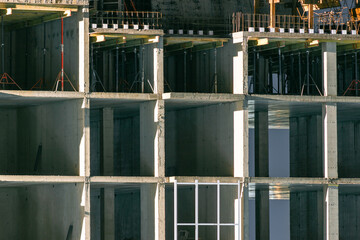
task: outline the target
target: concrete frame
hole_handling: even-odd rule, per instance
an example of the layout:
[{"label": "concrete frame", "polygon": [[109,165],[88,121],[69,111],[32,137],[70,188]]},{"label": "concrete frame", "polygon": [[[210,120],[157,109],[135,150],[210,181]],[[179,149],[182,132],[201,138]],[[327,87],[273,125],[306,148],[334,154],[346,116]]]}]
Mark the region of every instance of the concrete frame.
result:
[{"label": "concrete frame", "polygon": [[[84,212],[81,239],[91,240],[91,224],[90,217],[91,209],[90,196],[91,186],[104,186],[104,204],[111,207],[105,207],[105,222],[104,235],[106,239],[114,239],[114,188],[122,184],[131,183],[138,183],[149,184],[141,188],[142,199],[141,204],[142,222],[148,222],[152,224],[142,224],[142,239],[148,239],[149,234],[154,240],[164,240],[166,235],[165,220],[165,185],[178,181],[184,183],[197,181],[206,183],[218,181],[232,183],[241,182],[243,187],[240,212],[242,221],[241,240],[249,239],[248,226],[248,184],[266,184],[271,185],[280,184],[286,186],[293,184],[319,184],[324,185],[324,196],[325,235],[327,240],[339,240],[338,194],[340,185],[360,184],[360,179],[338,179],[337,138],[337,102],[350,102],[359,103],[359,99],[351,98],[337,97],[336,60],[333,59],[336,54],[336,43],[332,42],[322,43],[323,73],[324,96],[318,97],[248,95],[248,40],[252,37],[282,37],[274,33],[234,33],[232,39],[232,43],[235,47],[233,62],[233,94],[184,94],[164,93],[164,54],[163,37],[159,35],[159,41],[154,48],[153,66],[154,74],[154,94],[144,94],[90,93],[89,64],[89,20],[88,16],[89,12],[87,7],[79,7],[79,69],[79,85],[80,95],[72,93],[51,93],[45,92],[35,93],[12,91],[1,91],[5,96],[4,102],[19,101],[21,105],[28,98],[45,102],[60,98],[59,101],[76,98],[82,101],[81,112],[78,117],[78,121],[82,123],[82,136],[79,152],[79,176],[10,176],[0,175],[0,187],[43,184],[80,183],[84,185],[82,193]],[[249,117],[248,112],[248,102],[257,97],[273,99],[280,101],[305,102],[318,102],[323,104],[322,117],[324,178],[270,178],[265,170],[255,177],[249,177],[248,140]],[[202,105],[217,103],[232,102],[234,107],[233,116],[234,122],[232,135],[234,139],[234,172],[232,177],[185,177],[177,176],[169,178],[165,174],[165,105],[171,102],[180,105],[184,102],[196,103]],[[141,177],[113,177],[113,125],[112,121],[113,115],[112,103],[119,106],[122,100],[141,101],[140,114],[144,120],[141,124],[141,152],[142,172]],[[108,99],[103,111],[104,147],[103,153],[104,165],[104,176],[90,176],[90,117],[91,99],[95,103]],[[258,194],[259,202],[267,202],[270,193]],[[257,150],[257,154],[263,154],[260,159],[266,167],[266,153]],[[267,226],[268,216],[264,213],[262,226]],[[352,35],[342,38],[353,41]],[[267,121],[258,126],[268,127]],[[269,211],[267,206],[263,204],[265,211]],[[303,38],[311,37],[304,33]],[[288,38],[296,38],[287,34]],[[267,239],[269,235],[260,238]],[[324,40],[323,36],[317,38]]]}]

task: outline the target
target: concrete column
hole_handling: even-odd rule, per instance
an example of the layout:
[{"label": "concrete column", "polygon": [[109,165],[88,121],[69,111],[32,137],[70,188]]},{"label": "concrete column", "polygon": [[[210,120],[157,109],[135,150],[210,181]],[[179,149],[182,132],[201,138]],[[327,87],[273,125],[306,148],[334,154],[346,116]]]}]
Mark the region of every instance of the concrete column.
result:
[{"label": "concrete column", "polygon": [[[103,120],[102,129],[103,133],[102,137],[103,147],[103,166],[102,168],[104,176],[112,176],[114,173],[114,114],[112,108],[103,108]],[[115,200],[114,189],[110,187],[105,187],[102,194],[103,202],[103,211],[102,234],[106,240],[115,239]]]},{"label": "concrete column", "polygon": [[79,33],[79,77],[78,75],[79,81],[79,88],[78,88],[80,92],[89,92],[90,87],[89,64],[90,66],[89,57],[89,7],[87,6],[82,6],[84,7],[79,7],[78,15]]},{"label": "concrete column", "polygon": [[91,238],[91,225],[90,214],[91,210],[90,201],[90,184],[87,180],[90,175],[90,101],[86,96],[83,100],[81,108],[83,110],[79,112],[79,117],[78,121],[83,123],[83,134],[81,138],[79,149],[79,175],[85,177],[85,181],[84,186],[82,193],[82,200],[81,205],[84,209],[84,218],[81,233],[81,239],[90,240]]},{"label": "concrete column", "polygon": [[266,111],[256,111],[255,114],[255,177],[269,177],[269,150],[268,125],[268,112]]},{"label": "concrete column", "polygon": [[339,240],[339,202],[338,189],[338,185],[329,185],[326,187],[324,187],[325,197],[325,232],[326,240]]},{"label": "concrete column", "polygon": [[256,240],[265,240],[270,239],[270,233],[269,212],[269,190],[267,189],[263,189],[259,190],[256,190],[255,195],[255,203],[256,225]]},{"label": "concrete column", "polygon": [[[82,101],[81,110],[78,116],[79,126],[83,125],[83,131],[80,143],[79,150],[79,176],[87,177],[90,176],[90,103],[89,99],[85,97]],[[42,136],[42,140],[46,138]]]},{"label": "concrete column", "polygon": [[91,211],[90,196],[90,183],[86,181],[83,189],[82,196],[83,202],[82,200],[81,205],[84,209],[84,218],[82,226],[81,235],[81,239],[90,240],[91,238],[91,224],[90,215]]},{"label": "concrete column", "polygon": [[164,90],[164,56],[163,41],[163,37],[159,37],[159,41],[154,49],[154,93],[157,94],[162,94]]},{"label": "concrete column", "polygon": [[[269,177],[269,162],[268,121],[268,111],[256,111],[255,114],[255,177]],[[262,189],[260,190],[256,190],[255,194],[256,208],[256,240],[263,240],[270,239],[269,214],[269,189]]]},{"label": "concrete column", "polygon": [[246,106],[244,106],[245,102],[235,102],[234,105],[234,135],[234,177],[249,177],[249,170],[248,149],[248,111]]},{"label": "concrete column", "polygon": [[324,173],[324,178],[338,178],[338,166],[337,133],[337,107],[335,103],[328,104],[323,104],[322,108],[323,130],[323,146],[324,168],[325,166]]},{"label": "concrete column", "polygon": [[140,174],[146,176],[165,177],[165,124],[164,113],[165,109],[163,100],[159,100],[150,102],[142,103],[140,107]]},{"label": "concrete column", "polygon": [[159,184],[142,184],[141,187],[140,197],[141,199],[141,239],[144,240],[152,239],[159,240],[165,239],[165,184],[157,183]]},{"label": "concrete column", "polygon": [[233,44],[235,44],[235,48],[236,54],[233,58],[233,93],[236,94],[247,94],[248,92],[248,41],[246,37],[244,37],[242,31],[241,33],[237,33],[233,34]]},{"label": "concrete column", "polygon": [[337,67],[336,46],[337,42],[323,42],[325,43],[321,43],[322,51],[322,61],[323,65],[322,69],[323,77],[323,90],[324,96],[336,96],[337,94]]}]

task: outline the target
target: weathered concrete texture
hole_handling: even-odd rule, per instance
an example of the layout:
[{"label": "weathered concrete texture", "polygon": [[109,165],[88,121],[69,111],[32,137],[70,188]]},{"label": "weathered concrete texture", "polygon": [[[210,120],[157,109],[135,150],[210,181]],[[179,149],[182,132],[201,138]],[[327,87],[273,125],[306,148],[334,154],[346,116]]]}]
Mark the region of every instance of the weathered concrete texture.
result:
[{"label": "weathered concrete texture", "polygon": [[[21,88],[29,90],[37,82],[41,79],[44,79],[42,90],[52,90],[57,76],[61,69],[61,20],[56,20],[28,28],[24,28],[6,33],[5,37],[5,71],[19,84]],[[79,13],[73,13],[73,16],[64,19],[64,70],[77,90],[79,90],[79,70],[83,71],[81,83],[84,83],[84,68],[79,69],[79,54],[87,51],[79,52],[79,30],[78,17]],[[69,84],[65,83],[65,90],[72,90]],[[84,55],[82,58],[85,61]],[[82,90],[84,89],[82,84]]]},{"label": "weathered concrete texture", "polygon": [[81,108],[82,100],[70,100],[62,102],[31,107],[22,108],[10,110],[2,110],[1,124],[8,127],[2,129],[1,140],[4,143],[1,148],[1,153],[4,157],[0,169],[3,174],[16,174],[69,175],[80,175],[80,143],[83,136],[83,121],[82,117],[83,111]]},{"label": "weathered concrete texture", "polygon": [[356,194],[347,193],[345,194],[340,194],[339,197],[339,239],[356,239],[360,234],[360,229],[358,228],[360,219],[360,210],[358,207],[360,196]]},{"label": "weathered concrete texture", "polygon": [[[115,207],[114,211],[115,223],[115,239],[140,239],[140,191],[138,187],[130,187],[128,188],[119,188],[114,190],[114,203]],[[101,192],[107,189],[92,188],[91,191],[91,239],[109,239],[104,237],[105,232],[104,219],[101,215],[105,209],[102,207]]]},{"label": "weathered concrete texture", "polygon": [[236,94],[247,94],[248,92],[248,42],[247,38],[240,34],[239,36],[234,34],[234,38],[233,43],[237,45],[235,47],[237,53],[233,59],[233,93]]},{"label": "weathered concrete texture", "polygon": [[290,177],[323,177],[322,149],[322,127],[321,116],[317,115],[312,115],[314,116],[309,116],[293,118],[290,118]]},{"label": "weathered concrete texture", "polygon": [[311,192],[294,192],[290,194],[290,239],[294,240],[307,239],[315,239],[313,240],[323,239],[323,235],[324,231],[323,227],[324,225],[324,199],[322,191],[313,191]]},{"label": "weathered concrete texture", "polygon": [[358,151],[360,142],[359,136],[360,126],[358,121],[347,121],[345,122],[338,122],[338,127],[337,131],[338,137],[338,173],[340,178],[356,178],[360,176],[360,174],[358,170],[360,165],[358,161],[360,152]]},{"label": "weathered concrete texture", "polygon": [[337,185],[329,185],[324,187],[325,195],[325,219],[326,217],[325,238],[328,240],[339,240],[339,193],[338,195],[339,190]]},{"label": "weathered concrete texture", "polygon": [[[114,132],[113,145],[114,143],[113,152],[113,162],[114,168],[111,176],[140,176],[140,125],[139,114],[131,112],[125,114],[120,111],[122,110],[114,109],[113,122]],[[97,176],[102,175],[101,171],[103,146],[101,139],[102,133],[102,109],[92,109],[91,112],[91,176]]]},{"label": "weathered concrete texture", "polygon": [[140,175],[145,176],[165,177],[165,155],[164,151],[165,149],[164,136],[165,132],[164,123],[165,125],[164,116],[164,101],[162,100],[145,103],[142,103],[140,107]]},{"label": "weathered concrete texture", "polygon": [[81,235],[83,231],[83,224],[84,210],[81,204],[81,200],[83,184],[73,184],[40,185],[24,187],[10,188],[4,188],[0,189],[0,197],[2,204],[0,208],[1,220],[0,229],[2,234],[2,238],[7,239],[68,239],[81,239]]},{"label": "weathered concrete texture", "polygon": [[324,96],[336,96],[337,94],[337,66],[336,47],[337,43],[335,42],[327,42],[321,44],[322,49],[322,61],[323,65],[322,69],[323,81],[323,90]]},{"label": "weathered concrete texture", "polygon": [[191,176],[233,176],[234,172],[234,155],[233,120],[234,104],[220,104],[205,107],[166,112],[166,157],[167,161],[166,170],[166,175]]},{"label": "weathered concrete texture", "polygon": [[337,104],[323,104],[322,109],[323,131],[322,129],[323,135],[323,147],[324,167],[325,165],[324,172],[324,178],[338,178],[338,149],[337,126]]}]

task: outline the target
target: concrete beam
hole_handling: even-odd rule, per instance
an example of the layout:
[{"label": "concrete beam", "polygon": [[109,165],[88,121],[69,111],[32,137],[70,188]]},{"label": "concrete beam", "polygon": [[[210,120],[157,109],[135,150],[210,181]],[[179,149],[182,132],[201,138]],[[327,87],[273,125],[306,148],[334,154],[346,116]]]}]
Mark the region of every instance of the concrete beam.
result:
[{"label": "concrete beam", "polygon": [[336,42],[323,42],[325,43],[321,43],[322,57],[322,64],[323,62],[322,68],[323,90],[324,96],[336,96],[337,94],[337,71]]},{"label": "concrete beam", "polygon": [[337,146],[338,148],[337,139],[337,104],[323,104],[322,108],[323,130],[323,148],[324,168],[325,166],[324,173],[324,178],[338,178],[338,153]]}]

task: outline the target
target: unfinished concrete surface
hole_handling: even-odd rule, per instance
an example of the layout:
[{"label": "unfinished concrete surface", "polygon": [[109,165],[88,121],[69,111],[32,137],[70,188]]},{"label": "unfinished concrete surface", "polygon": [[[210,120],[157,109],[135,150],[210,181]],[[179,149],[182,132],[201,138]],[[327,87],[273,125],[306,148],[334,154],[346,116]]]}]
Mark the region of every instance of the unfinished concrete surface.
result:
[{"label": "unfinished concrete surface", "polygon": [[[236,32],[235,18],[229,18],[236,11],[264,13],[269,6],[266,1],[254,7],[251,2],[210,0],[194,1],[132,1],[104,1],[73,1],[0,3],[3,22],[0,68],[1,73],[0,88],[0,214],[0,231],[4,239],[184,240],[324,239],[328,240],[355,239],[359,236],[360,213],[357,209],[360,180],[358,156],[360,114],[357,82],[359,73],[358,32],[313,33],[308,29],[303,33],[277,28],[263,30],[257,26]],[[277,8],[278,13],[290,14],[289,1]],[[60,50],[64,50],[63,69]]]}]

